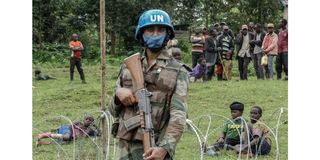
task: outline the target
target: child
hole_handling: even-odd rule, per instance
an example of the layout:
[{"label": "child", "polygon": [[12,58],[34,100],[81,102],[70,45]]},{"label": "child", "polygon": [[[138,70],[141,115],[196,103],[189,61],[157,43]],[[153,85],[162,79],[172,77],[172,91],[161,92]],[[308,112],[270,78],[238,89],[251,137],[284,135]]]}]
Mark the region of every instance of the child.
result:
[{"label": "child", "polygon": [[173,60],[174,58],[177,62],[182,63],[181,61],[182,59],[182,54],[180,49],[178,48],[173,48],[172,50],[172,54]]},{"label": "child", "polygon": [[222,60],[223,70],[223,80],[231,80],[232,76],[232,67],[233,67],[231,59],[231,55],[230,53],[226,53],[226,59],[224,59]]},{"label": "child", "polygon": [[202,82],[204,82],[207,74],[207,70],[208,70],[206,65],[206,61],[203,57],[199,58],[198,62],[199,64],[193,68],[192,72],[189,73],[190,78],[190,82],[196,82],[198,78],[199,79],[202,78]]},{"label": "child", "polygon": [[[214,151],[222,150],[225,145],[224,146],[224,142],[228,148],[228,149],[232,149],[231,145],[232,146],[236,146],[234,145],[240,144],[240,137],[238,132],[237,129],[237,127],[240,133],[243,129],[244,127],[245,126],[240,124],[242,124],[242,120],[240,119],[237,120],[226,120],[222,128],[222,131],[220,136],[217,142],[205,149],[209,151],[206,152],[207,155],[215,156],[217,155]],[[232,119],[235,119],[242,116],[244,108],[244,106],[242,103],[238,102],[233,102],[230,106],[231,113]],[[232,121],[234,122],[234,124],[231,122]]]},{"label": "child", "polygon": [[263,123],[256,121],[261,118],[262,114],[262,110],[259,106],[255,106],[251,108],[250,114],[251,122],[248,123],[248,128],[250,136],[250,144],[248,144],[248,132],[245,128],[244,136],[245,144],[241,146],[241,149],[239,145],[235,145],[234,149],[238,154],[241,151],[242,154],[244,154],[243,156],[247,155],[248,148],[250,145],[251,151],[254,154],[259,154],[264,155],[269,153],[271,149],[271,140],[268,135],[268,131]]},{"label": "child", "polygon": [[51,77],[45,74],[41,74],[41,70],[40,69],[36,69],[35,72],[35,80],[44,80],[53,79],[57,79],[55,77]]},{"label": "child", "polygon": [[[52,143],[50,142],[46,142],[40,141],[41,139],[50,137],[54,139],[60,139],[57,141],[61,142],[59,141],[63,140],[62,144],[70,142],[72,140],[76,140],[79,136],[82,137],[86,136],[85,132],[86,133],[90,136],[94,136],[96,132],[89,127],[92,124],[97,130],[98,131],[97,136],[100,136],[100,129],[93,123],[94,121],[94,117],[90,115],[86,115],[84,119],[83,125],[80,121],[75,121],[73,124],[73,126],[69,125],[65,125],[58,128],[55,128],[51,130],[51,132],[39,134],[38,137],[36,144],[37,147],[41,145],[49,145]],[[73,136],[73,131],[72,127],[74,128],[75,136],[74,138]],[[53,132],[55,132],[58,131],[58,134],[51,134],[52,131]]]}]

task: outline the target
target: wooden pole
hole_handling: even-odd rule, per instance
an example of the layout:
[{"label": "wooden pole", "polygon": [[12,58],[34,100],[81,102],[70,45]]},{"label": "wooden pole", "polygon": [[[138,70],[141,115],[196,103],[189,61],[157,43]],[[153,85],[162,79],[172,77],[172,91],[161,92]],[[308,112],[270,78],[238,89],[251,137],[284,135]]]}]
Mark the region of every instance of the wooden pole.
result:
[{"label": "wooden pole", "polygon": [[[100,0],[100,39],[101,57],[101,108],[104,112],[105,111],[106,101],[106,64],[105,53],[106,43],[105,24],[105,0]],[[106,157],[106,123],[105,118],[102,119],[102,139],[103,155],[103,159],[105,160],[109,157]]]}]

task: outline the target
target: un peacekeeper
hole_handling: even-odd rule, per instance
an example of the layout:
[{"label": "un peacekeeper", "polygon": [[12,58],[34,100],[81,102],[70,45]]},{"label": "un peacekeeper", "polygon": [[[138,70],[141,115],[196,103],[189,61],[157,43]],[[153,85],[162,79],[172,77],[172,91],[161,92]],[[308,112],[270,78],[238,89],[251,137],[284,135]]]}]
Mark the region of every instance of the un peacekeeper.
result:
[{"label": "un peacekeeper", "polygon": [[[152,120],[155,136],[156,147],[152,147],[144,153],[142,141],[142,132],[139,119],[134,122],[133,118],[138,116],[136,108],[134,104],[132,76],[125,63],[120,70],[119,77],[112,97],[109,104],[109,111],[117,119],[112,127],[112,132],[119,140],[118,158],[121,160],[135,160],[174,159],[175,149],[184,129],[186,122],[187,104],[189,84],[188,72],[183,64],[178,63],[169,55],[166,45],[169,39],[173,39],[175,35],[174,30],[170,18],[167,13],[161,10],[148,10],[141,15],[135,34],[136,39],[140,41],[141,45],[145,48],[141,60],[146,88],[152,94],[150,101],[152,108]],[[129,126],[135,126],[136,123],[138,126],[134,128]]]}]

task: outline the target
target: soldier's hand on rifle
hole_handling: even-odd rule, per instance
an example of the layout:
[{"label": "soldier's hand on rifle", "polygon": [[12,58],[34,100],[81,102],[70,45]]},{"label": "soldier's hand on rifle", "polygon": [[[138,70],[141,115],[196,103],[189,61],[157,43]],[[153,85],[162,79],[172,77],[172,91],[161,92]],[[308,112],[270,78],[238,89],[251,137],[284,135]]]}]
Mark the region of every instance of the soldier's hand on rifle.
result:
[{"label": "soldier's hand on rifle", "polygon": [[153,147],[149,149],[141,156],[143,156],[143,160],[163,160],[165,157],[167,153],[167,151],[162,147]]},{"label": "soldier's hand on rifle", "polygon": [[[119,101],[126,106],[130,106],[134,104],[136,102],[132,92],[130,89],[124,88],[120,88],[116,91],[115,95],[116,93],[116,99],[117,97]],[[117,102],[117,99],[116,100]]]}]

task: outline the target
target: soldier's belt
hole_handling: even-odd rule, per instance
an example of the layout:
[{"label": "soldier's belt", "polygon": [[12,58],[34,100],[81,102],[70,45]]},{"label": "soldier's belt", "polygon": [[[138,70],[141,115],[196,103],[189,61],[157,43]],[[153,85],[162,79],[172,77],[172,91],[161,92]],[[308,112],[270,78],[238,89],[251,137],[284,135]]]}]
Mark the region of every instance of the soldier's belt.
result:
[{"label": "soldier's belt", "polygon": [[132,117],[125,121],[124,122],[125,127],[127,130],[128,131],[129,131],[138,127],[141,125],[140,119],[140,115],[135,115],[137,116]]}]

